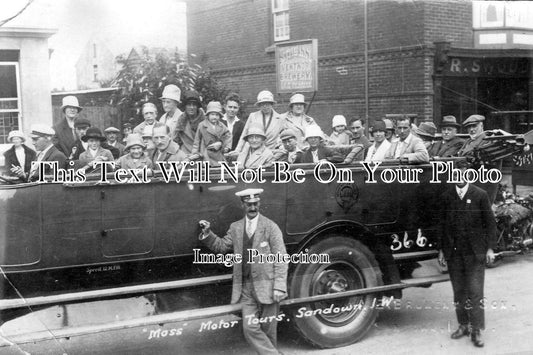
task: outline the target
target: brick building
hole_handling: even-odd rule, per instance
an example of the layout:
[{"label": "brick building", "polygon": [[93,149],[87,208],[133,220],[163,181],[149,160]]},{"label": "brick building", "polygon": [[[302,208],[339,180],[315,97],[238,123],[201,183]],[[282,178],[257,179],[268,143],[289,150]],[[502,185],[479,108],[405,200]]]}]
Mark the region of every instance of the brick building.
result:
[{"label": "brick building", "polygon": [[[240,93],[248,103],[253,103],[258,92],[266,87],[277,95],[276,111],[286,112],[289,93],[281,94],[276,93],[275,47],[288,41],[316,39],[318,44],[318,88],[309,112],[328,133],[332,115],[341,113],[349,117],[368,117],[370,121],[388,114],[416,114],[419,120],[433,119],[437,124],[444,114],[455,114],[461,122],[474,112],[490,116],[491,112],[533,110],[533,101],[530,92],[533,87],[531,59],[533,55],[533,7],[526,3],[524,8],[514,8],[506,2],[496,2],[419,0],[407,1],[377,0],[373,1],[353,0],[195,0],[188,2],[188,47],[202,66],[209,68],[221,84]],[[521,117],[494,115],[494,121],[508,129],[533,127],[531,114]],[[314,93],[310,92],[305,95],[310,100]],[[514,123],[518,118],[522,126]]]}]

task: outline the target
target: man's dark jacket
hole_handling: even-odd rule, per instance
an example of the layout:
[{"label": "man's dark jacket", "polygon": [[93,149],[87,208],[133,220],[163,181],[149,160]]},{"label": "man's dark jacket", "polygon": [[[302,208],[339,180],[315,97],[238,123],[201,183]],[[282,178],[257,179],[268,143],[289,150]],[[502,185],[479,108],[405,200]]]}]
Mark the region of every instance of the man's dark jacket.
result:
[{"label": "man's dark jacket", "polygon": [[[46,162],[58,162],[58,169],[62,169],[66,168],[67,157],[57,148],[53,145],[45,154],[41,161]],[[49,175],[53,173],[53,168],[45,164],[45,175]],[[30,179],[31,181],[35,181],[39,179],[39,170],[37,170],[35,174]]]},{"label": "man's dark jacket", "polygon": [[[469,183],[469,186],[462,200],[460,199],[454,186],[447,190],[442,196],[442,211],[440,231],[437,243],[437,249],[442,249],[446,260],[450,259],[454,246],[459,244],[469,246],[471,251],[475,254],[477,259],[481,262],[485,260],[486,254],[488,248],[494,249],[496,246],[496,238],[497,232],[495,219],[487,193],[482,189]],[[457,242],[458,238],[466,238],[466,244]]]},{"label": "man's dark jacket", "polygon": [[428,151],[430,158],[435,156],[440,157],[450,157],[455,156],[464,144],[464,140],[458,137],[454,137],[454,138],[448,141],[441,140],[433,144]]},{"label": "man's dark jacket", "polygon": [[[322,145],[321,145],[317,147],[318,153],[318,159],[321,160],[329,158],[330,158],[335,155],[334,154],[333,150],[330,149]],[[307,149],[309,150],[305,151],[301,158],[301,163],[313,163],[313,157],[311,149]]]}]

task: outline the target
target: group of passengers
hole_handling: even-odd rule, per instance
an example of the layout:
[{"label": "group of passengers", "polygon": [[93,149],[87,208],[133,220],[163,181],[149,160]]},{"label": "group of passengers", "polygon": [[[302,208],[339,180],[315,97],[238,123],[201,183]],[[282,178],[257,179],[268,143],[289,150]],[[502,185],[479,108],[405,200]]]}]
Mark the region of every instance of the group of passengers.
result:
[{"label": "group of passengers", "polygon": [[378,161],[393,159],[406,163],[427,163],[431,157],[447,157],[467,154],[482,143],[484,116],[472,115],[462,125],[467,128],[470,138],[465,141],[457,136],[460,125],[453,116],[444,116],[440,125],[442,139],[436,139],[437,128],[433,122],[422,122],[417,128],[407,116],[402,116],[394,122],[388,119],[375,120],[370,128],[372,142],[365,135],[365,120],[356,117],[348,123],[344,115],[335,115],[332,120],[332,132],[330,136],[325,135],[314,119],[306,114],[307,103],[303,94],[295,94],[290,97],[288,113],[279,114],[273,109],[275,102],[272,92],[266,90],[259,92],[256,104],[259,110],[251,113],[246,121],[237,117],[242,99],[234,93],[227,96],[223,105],[217,101],[209,102],[204,111],[198,92],[186,91],[182,100],[181,90],[175,85],[166,85],[160,98],[165,113],[158,119],[158,107],[149,101],[142,106],[143,122],[133,128],[127,123],[124,128],[122,142],[119,138],[121,131],[114,127],[107,127],[103,133],[87,119],[78,116],[82,108],[75,96],[64,96],[62,104],[63,119],[52,128],[41,124],[32,125],[30,136],[37,153],[24,144],[26,139],[22,131],[9,132],[8,141],[14,144],[5,154],[5,171],[10,175],[23,181],[31,181],[36,179],[35,161],[57,161],[59,167],[71,167],[89,172],[97,171],[100,161],[114,161],[117,168],[137,169],[145,167],[152,169],[158,167],[158,162],[186,162],[205,159],[214,167],[225,161],[237,161],[243,168],[253,168],[269,166],[276,161],[292,163],[317,163],[324,160],[347,164],[358,161]]}]

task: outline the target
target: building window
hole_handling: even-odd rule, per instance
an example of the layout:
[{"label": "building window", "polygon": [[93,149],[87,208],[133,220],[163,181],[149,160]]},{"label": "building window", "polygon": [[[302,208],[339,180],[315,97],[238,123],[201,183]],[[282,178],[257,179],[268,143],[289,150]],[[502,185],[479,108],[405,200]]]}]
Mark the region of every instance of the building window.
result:
[{"label": "building window", "polygon": [[498,28],[514,28],[533,29],[533,3],[524,1],[508,2],[510,1],[473,1],[473,25],[474,29]]},{"label": "building window", "polygon": [[286,40],[290,39],[289,14],[289,0],[272,0],[273,25],[274,35],[274,41],[279,41]]},{"label": "building window", "polygon": [[93,43],[93,58],[97,58],[97,56],[96,43]]},{"label": "building window", "polygon": [[7,136],[10,131],[19,129],[20,125],[19,121],[20,113],[20,104],[18,64],[17,62],[0,62],[0,144],[7,144]]},{"label": "building window", "polygon": [[98,81],[98,67],[95,63],[95,65],[93,65],[93,81],[96,82]]}]

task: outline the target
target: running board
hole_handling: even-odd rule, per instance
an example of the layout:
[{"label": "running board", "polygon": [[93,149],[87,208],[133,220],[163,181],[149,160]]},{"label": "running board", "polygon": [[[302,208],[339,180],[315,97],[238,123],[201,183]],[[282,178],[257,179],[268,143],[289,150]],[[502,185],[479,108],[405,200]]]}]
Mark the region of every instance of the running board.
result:
[{"label": "running board", "polygon": [[[175,312],[162,315],[156,315],[135,319],[114,322],[110,324],[95,325],[36,332],[27,334],[5,337],[6,342],[0,346],[4,346],[9,345],[9,342],[17,344],[27,343],[92,334],[140,327],[153,326],[161,326],[168,323],[175,323],[215,317],[240,312],[242,306],[238,304],[227,305],[182,311]],[[321,301],[328,301],[341,298],[364,295],[398,289],[403,289],[411,287],[426,286],[436,283],[445,282],[449,280],[448,275],[438,275],[431,277],[409,279],[398,284],[379,286],[358,290],[354,290],[332,294],[321,295],[285,300],[280,303],[280,306],[285,307],[306,303]]]},{"label": "running board", "polygon": [[132,286],[128,286],[106,289],[86,291],[47,296],[28,298],[6,299],[0,301],[0,311],[17,308],[30,307],[52,304],[57,304],[106,298],[123,296],[182,288],[201,286],[223,282],[227,282],[232,280],[232,274],[222,275],[191,279],[166,282],[136,285]]},{"label": "running board", "polygon": [[393,254],[394,261],[395,260],[413,260],[415,261],[419,259],[429,259],[433,257],[437,257],[438,255],[438,251],[436,250],[430,250],[426,251],[410,252],[398,254]]}]

